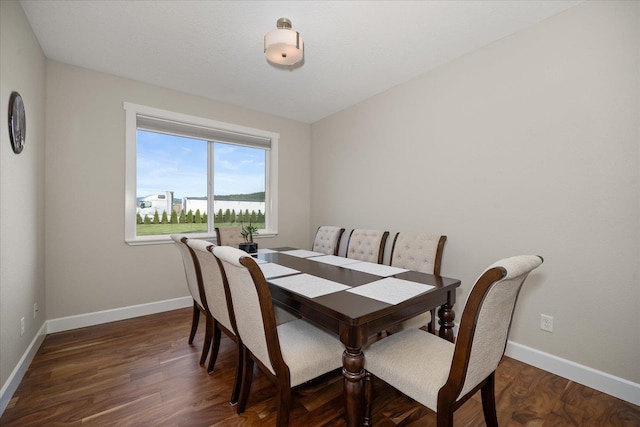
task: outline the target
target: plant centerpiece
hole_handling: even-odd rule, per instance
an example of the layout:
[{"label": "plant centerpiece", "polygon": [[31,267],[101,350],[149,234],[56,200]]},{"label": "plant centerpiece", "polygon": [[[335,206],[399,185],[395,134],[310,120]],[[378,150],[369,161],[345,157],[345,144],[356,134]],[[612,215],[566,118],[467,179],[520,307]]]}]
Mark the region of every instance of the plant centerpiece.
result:
[{"label": "plant centerpiece", "polygon": [[245,226],[246,225],[242,224],[242,229],[241,234],[245,242],[239,244],[239,249],[243,250],[248,253],[252,254],[257,252],[258,248],[258,244],[253,242],[253,233],[257,234],[257,227],[252,225],[251,221],[250,219],[249,225]]}]

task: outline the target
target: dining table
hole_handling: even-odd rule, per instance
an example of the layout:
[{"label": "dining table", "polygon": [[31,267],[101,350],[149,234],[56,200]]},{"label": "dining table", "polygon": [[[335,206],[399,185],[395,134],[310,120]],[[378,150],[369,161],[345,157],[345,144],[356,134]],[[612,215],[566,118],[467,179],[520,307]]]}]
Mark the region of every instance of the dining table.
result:
[{"label": "dining table", "polygon": [[369,425],[371,421],[365,418],[363,412],[364,406],[363,383],[365,376],[365,359],[367,343],[379,338],[380,333],[391,327],[422,313],[438,308],[439,325],[438,336],[453,342],[454,338],[453,330],[455,315],[453,309],[459,280],[376,263],[365,262],[354,259],[289,247],[260,250],[252,255],[260,267],[269,286],[273,303],[338,336],[345,347],[342,358],[343,368],[346,421],[349,427]]}]

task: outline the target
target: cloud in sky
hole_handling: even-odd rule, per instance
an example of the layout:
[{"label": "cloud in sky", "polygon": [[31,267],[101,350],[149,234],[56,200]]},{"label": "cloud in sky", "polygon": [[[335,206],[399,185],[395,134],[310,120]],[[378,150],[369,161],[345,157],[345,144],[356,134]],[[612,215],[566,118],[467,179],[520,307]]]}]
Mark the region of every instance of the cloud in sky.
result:
[{"label": "cloud in sky", "polygon": [[[200,140],[138,130],[137,157],[137,198],[163,191],[174,191],[175,198],[190,197],[203,197],[207,195],[207,176],[208,142]],[[265,191],[265,150],[215,142],[213,146],[214,166],[214,193],[218,195],[235,194],[242,194]]]}]

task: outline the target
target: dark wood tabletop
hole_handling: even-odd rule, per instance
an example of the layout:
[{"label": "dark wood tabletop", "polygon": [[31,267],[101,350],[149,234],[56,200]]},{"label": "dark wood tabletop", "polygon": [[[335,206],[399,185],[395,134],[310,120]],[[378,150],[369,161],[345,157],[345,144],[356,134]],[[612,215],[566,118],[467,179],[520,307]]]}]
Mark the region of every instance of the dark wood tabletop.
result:
[{"label": "dark wood tabletop", "polygon": [[[433,286],[433,288],[397,304],[391,304],[356,294],[345,290],[311,298],[279,286],[273,282],[271,278],[267,278],[274,303],[339,336],[345,347],[343,358],[343,374],[345,378],[345,389],[347,420],[347,426],[362,425],[362,383],[364,376],[364,359],[368,340],[382,331],[417,315],[435,308],[440,307],[438,314],[440,321],[439,335],[453,342],[455,290],[460,286],[460,280],[411,271],[406,271],[390,277]],[[285,252],[296,248],[274,248],[275,252],[260,253],[254,257],[308,274],[352,287],[356,287],[380,280],[381,276],[286,254]]]}]

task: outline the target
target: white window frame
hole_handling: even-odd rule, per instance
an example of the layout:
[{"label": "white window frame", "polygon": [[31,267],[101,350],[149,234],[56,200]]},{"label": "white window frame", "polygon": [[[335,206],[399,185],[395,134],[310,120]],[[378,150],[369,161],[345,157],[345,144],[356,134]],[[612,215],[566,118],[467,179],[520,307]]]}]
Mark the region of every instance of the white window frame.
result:
[{"label": "white window frame", "polygon": [[[190,127],[193,127],[193,137],[207,133],[222,137],[209,140],[242,145],[242,141],[263,140],[270,140],[270,148],[266,149],[265,206],[266,219],[265,228],[258,231],[257,238],[277,236],[278,230],[278,145],[280,134],[272,132],[223,122],[214,120],[126,102],[124,102],[125,120],[125,242],[131,245],[173,243],[169,235],[136,236],[137,181],[137,139],[138,117],[147,122],[152,121],[159,123],[166,122],[170,128],[174,124],[177,128],[186,129],[183,133],[186,137]],[[210,240],[216,238],[213,222],[215,216],[212,211],[208,216],[207,228],[211,232],[201,233],[188,233],[191,237]],[[212,180],[212,153],[208,161],[208,180]],[[213,207],[213,183],[211,183],[209,193],[209,206]],[[247,146],[255,146],[249,142]],[[146,129],[153,130],[147,125]]]}]

